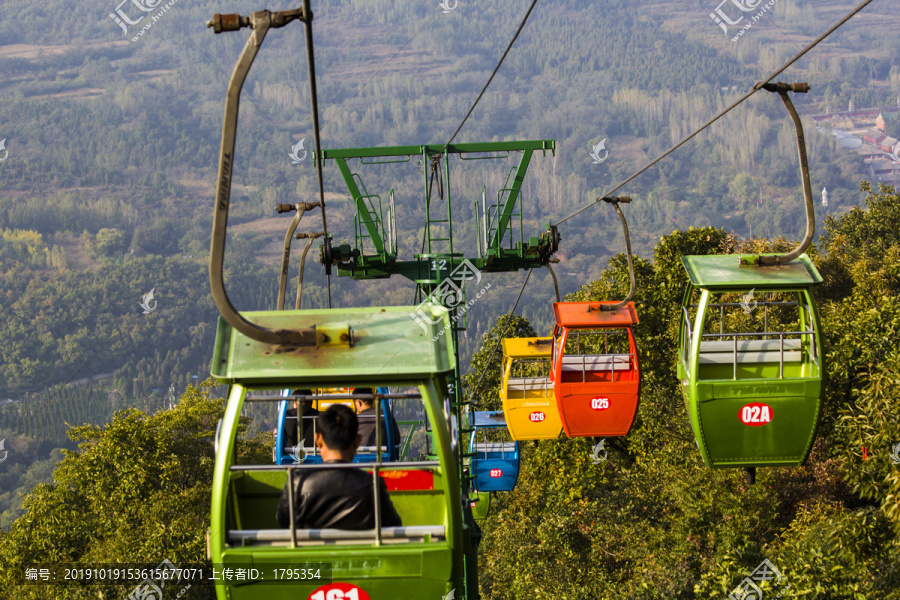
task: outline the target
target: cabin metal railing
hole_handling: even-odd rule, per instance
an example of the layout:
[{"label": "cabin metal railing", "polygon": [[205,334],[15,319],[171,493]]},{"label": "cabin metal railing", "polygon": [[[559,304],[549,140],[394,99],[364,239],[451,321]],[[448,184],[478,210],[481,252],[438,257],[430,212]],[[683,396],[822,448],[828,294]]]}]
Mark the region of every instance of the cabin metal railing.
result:
[{"label": "cabin metal railing", "polygon": [[[617,336],[627,336],[628,332],[625,330],[589,330],[585,331],[573,331],[576,338],[576,350],[575,354],[568,357],[572,358],[581,357],[581,363],[582,383],[586,383],[587,363],[587,358],[594,356],[610,356],[609,370],[613,373],[611,381],[615,382],[616,367],[617,362],[627,362],[629,366],[633,364],[633,360],[634,354],[630,352],[624,353],[610,353],[609,348],[609,339],[610,335]],[[604,354],[584,354],[581,349],[581,336],[598,336],[604,335]],[[562,366],[566,365],[566,356],[564,352]],[[618,361],[623,357],[626,361]],[[608,370],[604,368],[599,370]]]},{"label": "cabin metal railing", "polygon": [[[249,395],[245,396],[245,402],[265,402],[315,400],[321,401],[367,399],[374,399],[377,406],[376,413],[380,415],[380,403],[376,399],[421,399],[421,394],[414,392],[398,392],[400,393],[372,394],[324,394],[314,395],[292,394],[287,396],[277,395]],[[385,445],[376,443],[376,446],[367,446],[358,448],[360,452],[376,452],[379,445],[383,451],[391,450]],[[295,452],[301,448],[308,448],[308,446],[302,446],[298,442],[298,446],[284,448]],[[313,439],[316,433],[314,416],[309,417],[303,416],[304,419],[311,419],[313,423]],[[376,438],[381,428],[382,421],[376,421]],[[318,448],[313,444],[313,457],[318,455]],[[297,417],[286,416],[284,420],[296,420]],[[299,442],[304,431],[300,430],[297,438]],[[364,416],[365,420],[376,417]],[[394,445],[399,445],[399,441]]]},{"label": "cabin metal railing", "polygon": [[[755,333],[739,332],[715,334],[703,334],[701,338],[726,338],[731,337],[733,340],[733,379],[738,380],[737,372],[738,338],[739,336],[756,337],[767,335],[777,335],[780,343],[779,362],[779,378],[784,379],[784,346],[785,336],[792,335],[799,335],[808,334],[812,336],[812,344],[815,345],[815,332],[811,330],[800,330],[802,331],[770,332],[768,334],[761,332]],[[701,346],[701,355],[702,353],[702,344]]]},{"label": "cabin metal railing", "polygon": [[[700,338],[701,343],[698,354],[703,354],[702,339],[707,338],[732,339],[732,352],[733,380],[738,380],[738,343],[740,337],[749,338],[760,338],[764,341],[773,337],[779,340],[779,380],[784,378],[785,337],[790,336],[799,336],[795,340],[804,335],[810,335],[809,353],[811,361],[819,367],[819,358],[817,352],[817,333],[814,326],[811,309],[807,304],[796,301],[774,301],[754,303],[754,308],[763,307],[763,332],[724,332],[724,320],[725,308],[731,308],[740,307],[746,309],[747,305],[740,303],[716,303],[707,305],[707,309],[719,309],[719,333],[701,333]],[[805,325],[807,329],[792,331],[769,331],[768,309],[772,306],[795,306],[804,308],[807,319]],[[684,341],[685,351],[683,358],[685,367],[689,373],[693,334],[688,306],[696,309],[699,304],[690,304],[682,307],[686,326],[683,334],[687,337]],[[760,352],[766,352],[763,348]]]},{"label": "cabin metal railing", "polygon": [[[768,310],[770,306],[800,306],[800,302],[796,301],[774,301],[770,302],[758,302],[754,304],[754,308],[763,307],[763,318],[764,332],[768,332],[768,321],[769,319]],[[724,312],[725,308],[744,308],[748,305],[741,303],[710,303],[707,308],[719,308],[719,332],[724,334]],[[690,304],[689,306],[693,308],[697,308],[699,304]]]},{"label": "cabin metal railing", "polygon": [[[381,530],[384,538],[396,540],[405,539],[411,541],[420,537],[423,542],[426,538],[435,539],[446,539],[446,529],[444,525],[420,525],[412,526],[385,527]],[[341,530],[329,528],[297,530],[298,540],[314,542],[318,545],[322,543],[335,543],[339,544],[364,540],[359,534],[359,530]],[[290,531],[278,529],[246,529],[244,530],[228,530],[228,541],[243,545],[246,541],[268,542],[290,541]]]},{"label": "cabin metal railing", "polygon": [[[299,451],[303,450],[305,455],[305,450],[310,447],[302,444],[302,442],[305,437],[305,430],[297,422],[297,438],[298,442],[296,446],[285,447],[284,450],[287,450],[292,456],[299,456]],[[316,430],[316,416],[305,416],[305,413],[302,417],[303,421],[308,420],[312,421],[312,430],[313,440],[315,440]],[[285,416],[285,431],[288,426],[287,421],[291,420],[295,421],[299,420],[297,416]],[[312,448],[312,456],[318,456],[318,448],[313,441]]]},{"label": "cabin metal railing", "polygon": [[483,453],[484,457],[482,460],[488,460],[488,451],[493,451],[490,447],[493,445],[500,445],[501,459],[505,459],[507,452],[514,455],[516,450],[506,450],[506,444],[515,445],[515,441],[506,441],[505,429],[497,427],[492,428],[500,432],[501,441],[497,442],[488,442],[486,434],[490,429],[481,430],[482,436],[482,443],[477,442],[477,432],[473,445],[474,452],[469,455],[477,459],[479,453]]},{"label": "cabin metal railing", "polygon": [[[244,402],[266,402],[296,400],[343,400],[372,399],[375,407],[376,441],[374,448],[382,448],[383,423],[380,399],[412,398],[421,399],[421,394],[416,392],[405,392],[381,394],[376,392],[363,394],[292,394],[287,396],[261,395],[247,395]],[[374,463],[336,463],[309,465],[274,465],[275,469],[289,467],[288,474],[289,511],[291,526],[291,548],[296,548],[296,525],[294,519],[294,507],[292,469],[299,468],[356,468],[371,467],[373,471],[373,482],[375,533],[376,546],[382,546],[381,525],[381,503],[378,491],[379,472],[383,467],[383,452],[376,452],[376,459]],[[251,465],[249,466],[232,466],[231,470],[274,470],[268,466]],[[395,468],[399,465],[413,464],[414,463],[390,463],[390,468]]]},{"label": "cabin metal railing", "polygon": [[582,354],[581,349],[581,336],[595,336],[604,335],[604,346],[605,350],[604,354],[610,354],[609,349],[609,335],[619,336],[623,335],[627,336],[627,330],[622,329],[608,330],[578,330],[572,331],[576,338],[576,350],[575,354]]},{"label": "cabin metal railing", "polygon": [[[297,548],[297,530],[295,518],[295,504],[293,480],[293,472],[299,470],[352,469],[362,469],[371,468],[373,472],[373,491],[375,516],[375,528],[371,530],[362,530],[353,532],[355,538],[374,538],[376,546],[382,546],[382,533],[380,509],[380,498],[378,482],[378,473],[385,468],[378,454],[375,462],[363,463],[294,464],[286,465],[231,465],[230,472],[275,471],[287,470],[287,482],[291,548]],[[440,470],[440,461],[410,461],[390,463],[386,468],[389,470],[418,469],[431,471]]]},{"label": "cabin metal railing", "polygon": [[[570,356],[568,357],[564,356],[562,366],[565,367],[567,358],[581,358],[581,363],[582,383],[586,383],[586,373],[588,372],[587,359],[597,357],[609,357],[609,368],[605,368],[604,364],[602,368],[592,366],[590,372],[604,371],[608,370],[612,372],[611,382],[615,383],[616,364],[626,364],[630,367],[634,355],[631,353],[617,353],[615,354],[601,354],[591,355],[585,354]],[[573,361],[569,361],[570,366]]]},{"label": "cabin metal railing", "polygon": [[[550,359],[546,358],[514,358],[511,370],[510,380],[507,386],[507,394],[510,399],[514,397],[511,395],[513,380],[517,383],[521,380],[522,390],[522,394],[521,399],[525,399],[530,385],[545,393],[550,389],[549,373],[550,369]],[[543,375],[529,376],[523,374],[527,366],[538,364],[542,366]],[[515,371],[518,367],[521,376],[515,377]]]},{"label": "cabin metal railing", "polygon": [[515,379],[516,385],[521,380],[522,390],[522,399],[526,399],[526,394],[529,390],[529,385],[533,385],[532,390],[536,387],[542,391],[547,392],[550,386],[549,381],[549,376],[538,376],[530,377],[524,376],[522,377],[510,377],[510,385],[508,385],[508,395],[511,399],[512,397],[510,393],[513,389],[512,385]]}]

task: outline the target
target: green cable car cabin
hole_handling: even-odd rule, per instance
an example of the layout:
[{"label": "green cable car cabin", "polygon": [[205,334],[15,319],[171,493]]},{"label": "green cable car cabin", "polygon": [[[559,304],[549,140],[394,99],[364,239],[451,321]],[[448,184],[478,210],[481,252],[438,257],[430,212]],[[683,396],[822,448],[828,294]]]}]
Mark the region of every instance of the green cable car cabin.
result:
[{"label": "green cable car cabin", "polygon": [[[446,379],[455,367],[454,354],[445,336],[437,336],[439,329],[451,327],[445,308],[426,304],[433,318],[427,332],[410,324],[408,307],[362,308],[322,310],[265,311],[241,313],[260,326],[278,329],[315,327],[317,345],[280,348],[246,337],[220,317],[211,372],[218,381],[231,385],[218,440],[213,483],[209,556],[217,570],[268,566],[286,569],[331,564],[331,582],[297,580],[289,585],[244,581],[216,582],[218,600],[266,600],[428,598],[444,598],[454,589],[463,589],[464,525],[459,470],[452,443],[456,435],[450,415]],[[242,408],[247,401],[280,401],[278,390],[285,388],[348,388],[390,386],[392,390],[415,390],[387,395],[421,403],[431,425],[430,444],[436,460],[384,462],[377,452],[369,463],[340,463],[342,468],[360,468],[385,481],[389,497],[402,521],[402,526],[356,531],[333,529],[298,529],[292,517],[288,529],[279,528],[276,517],[278,503],[290,472],[335,468],[335,464],[240,464],[237,432]]]},{"label": "green cable car cabin", "polygon": [[810,451],[819,419],[823,391],[824,357],[819,319],[811,288],[823,279],[805,253],[785,264],[760,266],[756,257],[729,255],[681,257],[689,279],[682,303],[678,372],[690,420],[704,463],[711,467],[735,467],[786,466],[803,464]]}]

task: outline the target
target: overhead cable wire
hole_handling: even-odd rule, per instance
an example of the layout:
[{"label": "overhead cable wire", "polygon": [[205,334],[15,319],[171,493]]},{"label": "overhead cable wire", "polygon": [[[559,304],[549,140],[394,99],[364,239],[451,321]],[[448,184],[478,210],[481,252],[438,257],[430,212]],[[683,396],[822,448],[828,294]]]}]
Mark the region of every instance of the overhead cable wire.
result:
[{"label": "overhead cable wire", "polygon": [[767,84],[777,77],[849,20],[872,2],[874,0],[866,0],[838,22],[765,79],[757,83],[751,90],[668,150],[591,203],[571,214],[556,222],[557,226],[578,215],[616,192],[650,168],[655,165],[745,101]]},{"label": "overhead cable wire", "polygon": [[487,82],[459,126],[444,147],[445,150],[454,140],[481,99],[491,83],[527,22],[529,17],[538,1],[534,0],[520,24],[517,30]]},{"label": "overhead cable wire", "polygon": [[[328,235],[325,206],[322,157],[320,137],[320,128],[317,98],[312,21],[311,0],[304,0],[304,20],[306,32],[306,43],[309,77],[311,106],[313,122],[315,153],[315,161],[317,172],[323,233],[327,241]],[[332,308],[331,287],[331,273],[326,271],[328,308]]]},{"label": "overhead cable wire", "polygon": [[[450,145],[464,126],[490,85],[527,22],[538,0],[533,0],[515,33],[488,80],[458,127],[440,152],[436,153],[432,167],[432,174],[431,183],[434,182],[436,168],[443,153]],[[425,241],[428,235],[428,225],[426,222],[426,230],[423,234],[422,248],[422,252],[424,252]],[[443,198],[443,187],[439,171],[438,174],[438,183],[441,188],[440,193]],[[418,300],[421,285],[417,285],[415,296]],[[430,200],[431,188],[431,184],[429,184],[428,191],[428,198],[426,201]]]}]

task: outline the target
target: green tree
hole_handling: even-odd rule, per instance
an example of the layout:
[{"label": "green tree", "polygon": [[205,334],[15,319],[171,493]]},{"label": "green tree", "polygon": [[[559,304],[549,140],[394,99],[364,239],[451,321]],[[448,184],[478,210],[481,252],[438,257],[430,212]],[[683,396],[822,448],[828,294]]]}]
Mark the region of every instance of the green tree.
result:
[{"label": "green tree", "polygon": [[[24,566],[32,563],[157,564],[166,558],[177,565],[205,561],[205,532],[208,524],[214,455],[212,438],[224,410],[221,401],[211,398],[207,390],[190,387],[176,408],[150,415],[131,409],[118,412],[110,425],[74,427],[69,435],[80,444],[77,451],[69,451],[54,473],[54,483],[38,485],[24,501],[24,514],[15,521],[9,532],[0,539],[0,562],[5,566],[0,575],[0,587],[8,597],[28,599],[53,598],[121,598],[122,588],[111,586],[23,586]],[[271,458],[271,448],[261,435],[241,440],[239,460],[259,463]],[[212,597],[211,588],[200,588],[193,597]]]},{"label": "green tree", "polygon": [[124,232],[118,229],[103,228],[99,230],[96,236],[96,246],[98,251],[101,255],[109,257],[116,256],[124,252],[126,245],[126,237]]}]

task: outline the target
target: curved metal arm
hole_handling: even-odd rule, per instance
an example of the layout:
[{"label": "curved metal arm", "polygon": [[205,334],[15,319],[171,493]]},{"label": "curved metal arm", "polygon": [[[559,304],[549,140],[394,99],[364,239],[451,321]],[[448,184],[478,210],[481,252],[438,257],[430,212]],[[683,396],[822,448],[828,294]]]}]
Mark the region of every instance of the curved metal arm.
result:
[{"label": "curved metal arm", "polygon": [[284,239],[284,242],[279,284],[278,296],[276,306],[276,310],[284,310],[284,306],[290,257],[291,243],[294,234],[305,211],[300,204],[296,205],[276,205],[276,212],[288,212],[282,208],[287,206],[289,210],[297,210],[289,226]]},{"label": "curved metal arm", "polygon": [[308,240],[301,255],[300,261],[295,308],[300,311],[301,306],[303,279],[304,276],[305,262],[307,255],[311,247],[313,240],[324,235],[324,233],[309,233],[305,234],[295,234],[298,240],[306,236]]},{"label": "curved metal arm", "polygon": [[[302,217],[307,211],[319,206],[319,203],[299,203],[294,205],[286,204],[277,204],[275,208],[276,212],[280,213],[296,211],[296,213],[290,224],[285,236],[282,259],[279,283],[279,289],[276,310],[284,310],[287,281],[287,277],[289,269],[291,241]],[[300,283],[302,286],[302,278],[303,262],[301,262],[301,268]],[[303,261],[309,248],[309,243],[303,253]],[[299,310],[299,290],[298,297],[297,307]],[[298,236],[299,239],[304,236]]]},{"label": "curved metal arm", "polygon": [[258,51],[270,27],[281,27],[296,19],[305,19],[302,8],[278,13],[263,11],[253,13],[249,18],[236,15],[216,15],[208,25],[218,33],[225,31],[235,31],[250,25],[253,30],[234,69],[229,85],[226,98],[215,207],[210,256],[210,283],[212,295],[221,315],[235,329],[250,338],[261,342],[282,345],[316,345],[316,328],[312,327],[298,330],[276,330],[262,327],[247,320],[237,311],[230,301],[225,290],[223,267],[236,133],[241,89]]},{"label": "curved metal arm", "polygon": [[560,262],[554,259],[549,261],[546,266],[552,278],[555,294],[556,302],[559,303],[560,301],[560,297],[557,279],[555,273],[551,267],[549,263],[552,262]]},{"label": "curved metal arm", "polygon": [[615,311],[627,305],[633,298],[636,288],[636,283],[630,239],[629,231],[625,217],[619,206],[619,202],[630,203],[631,197],[606,197],[601,199],[611,204],[615,209],[621,221],[623,227],[626,249],[630,278],[630,289],[626,298],[622,301],[614,305],[600,305],[600,310],[607,311]]},{"label": "curved metal arm", "polygon": [[794,250],[786,254],[771,256],[760,256],[758,261],[759,265],[780,265],[793,261],[806,251],[813,239],[815,230],[815,222],[814,205],[811,188],[808,163],[803,128],[799,117],[787,93],[789,90],[798,93],[807,93],[810,86],[806,83],[787,84],[781,82],[765,84],[762,88],[768,91],[778,93],[789,113],[794,125],[796,132],[798,150],[807,221],[805,237]]}]

